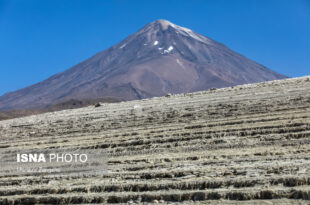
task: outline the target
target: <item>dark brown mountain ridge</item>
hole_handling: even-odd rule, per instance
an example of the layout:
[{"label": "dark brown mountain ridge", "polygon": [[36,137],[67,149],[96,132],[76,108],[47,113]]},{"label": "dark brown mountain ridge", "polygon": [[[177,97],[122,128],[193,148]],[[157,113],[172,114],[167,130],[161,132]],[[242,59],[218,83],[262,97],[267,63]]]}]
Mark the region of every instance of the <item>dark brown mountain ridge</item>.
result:
[{"label": "dark brown mountain ridge", "polygon": [[147,25],[134,34],[112,47],[103,51],[63,72],[55,75],[39,83],[14,92],[8,93],[0,97],[0,110],[19,109],[37,109],[70,99],[95,99],[107,97],[123,100],[132,100],[166,95],[168,93],[183,93],[204,90],[214,87],[218,88],[242,84],[253,83],[285,78],[287,77],[277,73],[233,51],[222,44],[189,29],[178,26],[166,20],[158,20]]}]

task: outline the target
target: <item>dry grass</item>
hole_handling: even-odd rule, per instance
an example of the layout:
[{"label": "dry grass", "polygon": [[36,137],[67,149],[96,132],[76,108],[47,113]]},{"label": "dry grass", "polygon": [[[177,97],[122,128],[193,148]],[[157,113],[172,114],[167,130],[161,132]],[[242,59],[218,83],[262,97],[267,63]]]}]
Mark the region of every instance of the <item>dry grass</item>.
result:
[{"label": "dry grass", "polygon": [[113,104],[104,104],[97,108],[93,106],[74,110],[68,110],[0,122],[0,134],[2,138],[0,145],[1,151],[11,151],[23,148],[81,148],[104,149],[108,154],[108,174],[81,177],[51,175],[33,176],[1,176],[0,181],[0,204],[59,204],[82,203],[86,204],[101,203],[105,204],[118,203],[143,203],[224,204],[307,204],[310,199],[310,163],[309,159],[310,143],[310,85],[309,78],[292,79],[206,91],[188,94]]}]

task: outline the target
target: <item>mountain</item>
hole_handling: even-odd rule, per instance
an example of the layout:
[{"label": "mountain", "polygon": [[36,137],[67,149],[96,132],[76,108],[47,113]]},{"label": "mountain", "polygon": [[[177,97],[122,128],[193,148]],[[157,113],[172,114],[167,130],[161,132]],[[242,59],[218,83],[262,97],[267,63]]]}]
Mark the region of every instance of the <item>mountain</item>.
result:
[{"label": "mountain", "polygon": [[214,87],[223,87],[285,78],[286,76],[277,73],[231,50],[224,45],[184,27],[178,26],[166,20],[158,20],[147,25],[121,42],[99,53],[64,72],[55,75],[39,83],[14,92],[3,95],[0,99],[0,109],[4,110],[11,109],[25,109],[40,108],[71,99],[96,99],[106,97],[117,98],[121,100],[132,100],[164,95],[168,93],[184,93],[208,89]]}]

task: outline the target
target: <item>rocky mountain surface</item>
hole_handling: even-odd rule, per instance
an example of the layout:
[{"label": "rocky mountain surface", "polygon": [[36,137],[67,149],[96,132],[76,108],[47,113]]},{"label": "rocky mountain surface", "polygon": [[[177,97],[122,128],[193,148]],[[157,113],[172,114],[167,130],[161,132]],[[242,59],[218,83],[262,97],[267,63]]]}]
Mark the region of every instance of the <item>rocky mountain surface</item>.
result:
[{"label": "rocky mountain surface", "polygon": [[104,51],[99,53],[64,72],[55,75],[44,81],[17,91],[3,95],[0,99],[0,109],[5,110],[11,109],[40,108],[71,99],[96,99],[106,97],[116,98],[122,100],[132,100],[165,95],[169,93],[174,94],[205,90],[214,87],[224,87],[241,84],[266,81],[285,78],[285,77],[233,51],[222,44],[186,28],[174,24],[165,20],[158,20],[147,25],[121,42]]},{"label": "rocky mountain surface", "polygon": [[[109,104],[103,104],[99,107],[91,106],[84,108],[68,110],[9,120],[0,122],[0,151],[8,153],[14,153],[26,148],[37,150],[52,148],[69,148],[105,150],[107,154],[108,172],[100,175],[70,176],[65,173],[50,175],[1,175],[0,180],[0,204],[83,204],[170,204],[174,203],[193,204],[308,204],[310,199],[310,163],[309,159],[310,143],[310,76],[299,78],[267,82],[164,97]],[[0,167],[0,175],[4,168]]]}]

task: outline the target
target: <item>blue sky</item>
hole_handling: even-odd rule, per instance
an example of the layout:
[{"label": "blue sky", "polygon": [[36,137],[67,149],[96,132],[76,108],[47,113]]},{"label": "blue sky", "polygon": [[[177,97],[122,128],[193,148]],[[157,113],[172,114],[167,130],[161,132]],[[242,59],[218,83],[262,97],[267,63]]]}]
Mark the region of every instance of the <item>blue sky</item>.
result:
[{"label": "blue sky", "polygon": [[25,87],[43,80],[56,73],[63,71],[122,40],[129,35],[135,32],[146,24],[157,19],[166,19],[178,25],[190,28],[195,31],[222,43],[234,50],[278,72],[292,77],[296,77],[310,74],[310,0],[158,0],[53,0],[0,0],[0,95]]}]

